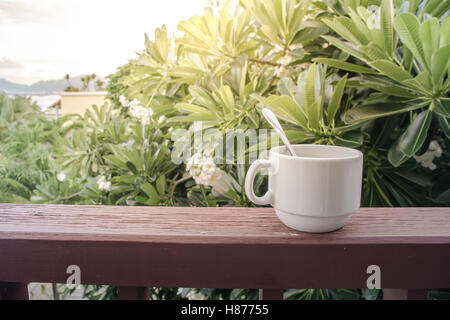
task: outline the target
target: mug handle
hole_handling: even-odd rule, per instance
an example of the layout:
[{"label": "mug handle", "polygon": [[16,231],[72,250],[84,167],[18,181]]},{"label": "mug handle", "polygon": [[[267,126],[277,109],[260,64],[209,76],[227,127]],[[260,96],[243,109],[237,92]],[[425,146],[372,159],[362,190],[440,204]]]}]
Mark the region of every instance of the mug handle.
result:
[{"label": "mug handle", "polygon": [[273,192],[269,189],[266,194],[261,197],[255,196],[253,188],[254,180],[257,172],[262,169],[270,167],[273,163],[269,160],[263,159],[258,159],[252,163],[247,173],[245,184],[245,191],[249,199],[254,203],[258,205],[265,205],[272,204]]}]

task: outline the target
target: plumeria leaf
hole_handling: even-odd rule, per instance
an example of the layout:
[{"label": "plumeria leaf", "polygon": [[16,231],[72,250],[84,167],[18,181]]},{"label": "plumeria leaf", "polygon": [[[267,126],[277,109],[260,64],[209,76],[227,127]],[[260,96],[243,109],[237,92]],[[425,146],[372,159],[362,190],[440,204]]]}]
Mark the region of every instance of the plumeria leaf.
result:
[{"label": "plumeria leaf", "polygon": [[388,155],[388,159],[391,164],[395,167],[399,166],[410,158],[406,155],[400,150],[400,144],[398,139],[390,149],[389,148]]},{"label": "plumeria leaf", "polygon": [[409,156],[413,156],[420,148],[424,142],[427,136],[428,130],[429,129],[432,117],[432,114],[430,110],[426,110],[419,113],[400,138],[400,148],[402,152]]},{"label": "plumeria leaf", "polygon": [[322,39],[323,38],[336,47],[349,54],[364,61],[365,59],[363,55],[358,49],[358,48],[349,42],[346,42],[332,36],[322,36]]},{"label": "plumeria leaf", "polygon": [[316,77],[320,76],[316,74],[316,64],[312,64],[309,68],[306,75],[305,91],[304,100],[305,109],[308,115],[310,112],[308,106],[311,106],[316,100]]},{"label": "plumeria leaf", "polygon": [[397,142],[393,145],[389,151],[388,157],[391,163],[395,166],[397,166],[415,154],[420,148],[424,142],[427,136],[431,121],[432,116],[432,112],[430,110],[426,110],[419,113],[403,134],[399,138]]},{"label": "plumeria leaf", "polygon": [[278,91],[279,89],[280,94],[285,95],[291,96],[292,98],[292,92],[293,94],[296,90],[296,86],[293,80],[290,78],[285,77],[285,78],[280,79],[277,85]]},{"label": "plumeria leaf", "polygon": [[394,105],[391,103],[378,103],[372,104],[364,105],[350,109],[344,115],[343,119],[346,123],[350,123],[369,120],[401,113],[418,109],[424,106],[418,103],[414,104],[402,104]]},{"label": "plumeria leaf", "polygon": [[153,185],[147,182],[140,186],[141,190],[149,197],[149,200],[145,203],[150,203],[154,205],[158,204],[159,202],[159,196],[157,191]]},{"label": "plumeria leaf", "polygon": [[[196,105],[185,103],[179,103],[175,106],[179,111],[184,111],[190,113],[189,116],[182,117],[183,120],[188,121],[210,121],[219,120],[218,118],[207,109]],[[176,121],[175,117],[170,119],[168,120],[170,121]]]},{"label": "plumeria leaf", "polygon": [[373,43],[369,43],[368,45],[364,46],[360,46],[360,50],[372,61],[373,60],[386,60],[391,58],[386,54],[386,51],[381,48]]},{"label": "plumeria leaf", "polygon": [[450,203],[450,189],[448,183],[450,180],[450,174],[446,173],[438,178],[433,184],[431,188],[431,196],[434,202],[439,203],[445,205],[449,203]]},{"label": "plumeria leaf", "polygon": [[362,145],[364,139],[363,137],[363,133],[359,131],[360,132],[356,132],[355,131],[351,132],[347,132],[340,136],[336,136],[336,144],[342,146],[353,148],[354,148],[358,147]]},{"label": "plumeria leaf", "polygon": [[307,119],[301,109],[293,99],[288,96],[284,95],[282,96],[272,96],[262,101],[266,105],[274,112],[284,120],[289,122],[300,126],[307,129]]},{"label": "plumeria leaf", "polygon": [[450,45],[445,45],[447,46],[442,47],[432,54],[431,61],[431,71],[433,84],[437,87],[440,86],[446,72],[447,72],[450,62]]},{"label": "plumeria leaf", "polygon": [[450,98],[442,98],[442,99],[434,101],[433,104],[433,111],[443,117],[449,118],[450,116]]},{"label": "plumeria leaf", "polygon": [[319,26],[320,27],[306,27],[301,29],[295,36],[292,42],[292,44],[303,43],[314,39],[328,32],[328,28]]},{"label": "plumeria leaf", "polygon": [[342,61],[337,59],[323,58],[316,58],[312,61],[324,64],[337,68],[347,71],[358,73],[376,74],[380,74],[378,72],[362,66]]},{"label": "plumeria leaf", "polygon": [[390,57],[393,57],[394,53],[394,34],[393,29],[394,11],[393,0],[385,0],[381,2],[380,13],[380,23],[382,31],[384,43],[384,47]]},{"label": "plumeria leaf", "polygon": [[439,47],[441,48],[449,44],[450,44],[450,17],[447,17],[442,24],[441,29],[440,39]]},{"label": "plumeria leaf", "polygon": [[428,68],[428,64],[426,62],[422,42],[420,38],[419,31],[420,26],[417,17],[411,13],[405,12],[406,13],[401,13],[394,18],[394,27],[400,38],[405,45],[412,52],[414,56],[421,64],[423,66]]},{"label": "plumeria leaf", "polygon": [[402,68],[390,61],[386,60],[377,60],[370,63],[372,67],[373,67],[390,78],[398,82],[401,82],[410,79],[412,79],[412,76]]},{"label": "plumeria leaf", "polygon": [[397,84],[391,81],[392,82],[379,81],[383,79],[378,78],[367,80],[363,78],[360,80],[356,80],[352,79],[347,81],[347,87],[364,88],[368,87],[374,89],[383,93],[389,96],[399,97],[404,98],[408,98],[410,99],[415,97],[415,93],[412,92],[405,87]]},{"label": "plumeria leaf", "polygon": [[345,87],[347,79],[347,75],[346,75],[340,79],[336,86],[331,99],[328,105],[327,112],[327,117],[328,123],[332,123],[334,120],[340,106]]},{"label": "plumeria leaf", "polygon": [[318,69],[316,64],[312,64],[307,72],[306,78],[304,100],[304,107],[308,120],[310,126],[315,129],[318,129],[319,125],[318,107],[320,106],[316,102],[316,92],[318,88],[317,84],[319,77],[317,70]]},{"label": "plumeria leaf", "polygon": [[160,175],[156,181],[156,187],[158,192],[162,197],[165,193],[166,187],[166,179],[165,175]]},{"label": "plumeria leaf", "polygon": [[438,117],[440,126],[443,132],[446,136],[446,137],[450,139],[450,119],[442,116],[440,116]]},{"label": "plumeria leaf", "polygon": [[432,62],[431,59],[433,54],[439,47],[439,40],[440,26],[438,21],[435,17],[431,19],[427,20],[420,25],[419,34],[420,32],[420,38],[422,42],[425,59],[428,65],[432,66]]}]

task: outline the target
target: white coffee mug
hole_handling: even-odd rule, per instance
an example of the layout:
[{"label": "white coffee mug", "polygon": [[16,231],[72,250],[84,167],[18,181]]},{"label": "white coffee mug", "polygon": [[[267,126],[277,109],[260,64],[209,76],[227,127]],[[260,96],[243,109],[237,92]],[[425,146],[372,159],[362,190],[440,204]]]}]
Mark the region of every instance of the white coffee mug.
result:
[{"label": "white coffee mug", "polygon": [[[363,154],[357,150],[343,147],[319,145],[293,145],[298,157],[291,156],[285,146],[271,148],[268,160],[259,159],[252,163],[247,174],[245,184],[245,190],[249,199],[256,204],[261,205],[272,204],[280,220],[289,227],[301,231],[318,233],[334,231],[344,226],[350,215],[360,207],[360,203],[362,180]],[[268,168],[269,176],[269,184],[267,193],[261,197],[255,196],[253,188],[254,179],[258,171],[264,168]]]}]

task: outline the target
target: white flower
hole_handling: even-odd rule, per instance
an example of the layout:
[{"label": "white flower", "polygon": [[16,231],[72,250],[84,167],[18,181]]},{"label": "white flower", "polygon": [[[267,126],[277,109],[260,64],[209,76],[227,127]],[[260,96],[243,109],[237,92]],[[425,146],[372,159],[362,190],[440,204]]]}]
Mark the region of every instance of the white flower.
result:
[{"label": "white flower", "polygon": [[194,178],[197,184],[214,187],[220,179],[221,175],[221,171],[220,170],[216,170],[212,172],[214,173],[210,173],[202,171],[202,173]]},{"label": "white flower", "polygon": [[203,155],[199,153],[195,153],[189,160],[186,167],[192,177],[193,177],[197,184],[214,187],[220,179],[222,175],[221,171],[214,162],[213,158]]},{"label": "white flower", "polygon": [[433,16],[431,14],[427,13],[425,13],[424,16],[423,21],[426,21],[433,18]]},{"label": "white flower", "polygon": [[131,106],[137,106],[141,105],[141,102],[136,98],[135,98],[128,104]]},{"label": "white flower", "polygon": [[284,56],[278,60],[278,64],[280,64],[275,68],[275,72],[276,76],[280,78],[289,76],[289,72],[287,66],[289,64],[292,62],[292,58],[290,55],[286,55]]},{"label": "white flower", "polygon": [[141,112],[142,108],[143,107],[135,106],[131,106],[129,109],[130,114],[134,117],[136,118],[139,117],[139,116],[142,111]]},{"label": "white flower", "polygon": [[61,172],[57,174],[56,177],[59,182],[64,182],[66,178],[66,174],[63,172]]},{"label": "white flower", "polygon": [[155,138],[159,136],[159,135],[163,133],[162,132],[160,129],[156,129],[158,130],[155,130],[154,135]]},{"label": "white flower", "polygon": [[194,292],[194,290],[191,290],[186,296],[187,299],[190,300],[206,300],[206,296],[201,293]]},{"label": "white flower", "polygon": [[144,125],[150,123],[150,119],[153,114],[153,110],[150,108],[146,108],[138,104],[140,102],[135,99],[130,104],[129,112],[133,117],[138,119],[141,120]]},{"label": "white flower", "polygon": [[432,152],[435,157],[437,158],[441,157],[442,153],[442,150],[439,144],[436,140],[432,140],[434,141],[431,141],[428,149],[428,152]]},{"label": "white flower", "polygon": [[292,62],[292,57],[290,55],[286,55],[284,56],[278,60],[278,64],[279,63],[286,66]]},{"label": "white flower", "polygon": [[132,148],[135,141],[133,140],[135,139],[132,139],[128,141],[128,142],[120,144],[119,146],[126,149],[127,151],[131,151]]},{"label": "white flower", "polygon": [[428,150],[423,154],[418,156],[414,156],[415,160],[422,166],[431,170],[435,170],[437,167],[433,162],[434,158],[439,158],[442,154],[442,150],[440,146],[437,141],[433,140],[432,142],[431,140]]},{"label": "white flower", "polygon": [[278,78],[281,78],[289,76],[289,72],[285,66],[283,65],[279,66],[278,65],[275,69],[275,73]]},{"label": "white flower", "polygon": [[110,191],[111,189],[111,182],[109,181],[107,181],[105,176],[101,176],[97,181],[98,189],[102,191]]},{"label": "white flower", "polygon": [[294,51],[298,49],[303,49],[303,45],[301,44],[293,44],[295,45],[291,45],[289,48],[290,51]]},{"label": "white flower", "polygon": [[159,124],[163,123],[166,119],[166,118],[164,115],[162,116],[158,119],[158,124]]},{"label": "white flower", "polygon": [[283,47],[281,47],[281,46],[277,44],[276,46],[275,44],[274,50],[275,52],[279,52],[283,51]]},{"label": "white flower", "polygon": [[186,167],[189,172],[193,177],[197,176],[201,174],[201,167],[202,155],[198,153],[196,153],[191,157],[187,163]]},{"label": "white flower", "polygon": [[125,96],[121,95],[119,98],[119,100],[122,106],[124,107],[128,107],[129,105],[129,103]]},{"label": "white flower", "polygon": [[129,111],[132,116],[137,119],[141,120],[144,125],[150,123],[150,118],[153,114],[153,110],[149,108],[144,108],[139,100],[135,98],[131,101],[129,102],[124,96],[120,96],[119,100],[124,107],[129,107]]},{"label": "white flower", "polygon": [[431,170],[435,170],[436,169],[436,165],[433,163],[434,155],[432,152],[428,152],[427,150],[427,152],[419,156],[414,156],[415,160],[422,166]]},{"label": "white flower", "polygon": [[422,155],[420,159],[420,163],[422,166],[431,170],[435,170],[437,168],[436,166],[433,162],[434,156],[432,153],[428,153],[428,152],[423,155]]}]

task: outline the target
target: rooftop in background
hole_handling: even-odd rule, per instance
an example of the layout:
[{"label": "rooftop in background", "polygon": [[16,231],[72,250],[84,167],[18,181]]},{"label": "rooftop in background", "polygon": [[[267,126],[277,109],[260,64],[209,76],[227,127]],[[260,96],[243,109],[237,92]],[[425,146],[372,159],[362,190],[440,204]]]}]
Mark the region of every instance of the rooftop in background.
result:
[{"label": "rooftop in background", "polygon": [[69,114],[76,114],[83,115],[87,109],[94,105],[101,106],[108,101],[107,96],[108,92],[104,91],[97,91],[93,92],[65,92],[61,93],[61,99],[52,104],[48,109],[55,109],[56,113],[56,117],[63,116]]}]

